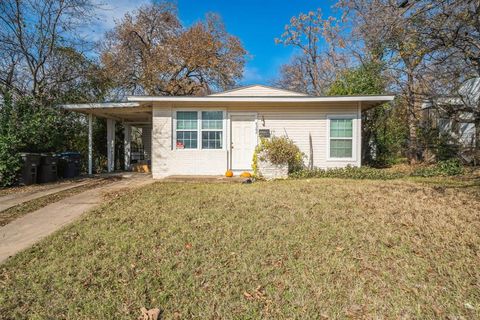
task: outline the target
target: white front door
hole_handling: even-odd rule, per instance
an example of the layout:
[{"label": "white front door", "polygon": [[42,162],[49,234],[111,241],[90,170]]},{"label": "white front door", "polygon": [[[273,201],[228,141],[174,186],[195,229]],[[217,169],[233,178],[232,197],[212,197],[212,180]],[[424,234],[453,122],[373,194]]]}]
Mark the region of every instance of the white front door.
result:
[{"label": "white front door", "polygon": [[232,170],[241,170],[250,171],[252,168],[252,163],[254,151],[256,144],[256,125],[255,123],[256,115],[235,115],[231,114],[231,156]]}]

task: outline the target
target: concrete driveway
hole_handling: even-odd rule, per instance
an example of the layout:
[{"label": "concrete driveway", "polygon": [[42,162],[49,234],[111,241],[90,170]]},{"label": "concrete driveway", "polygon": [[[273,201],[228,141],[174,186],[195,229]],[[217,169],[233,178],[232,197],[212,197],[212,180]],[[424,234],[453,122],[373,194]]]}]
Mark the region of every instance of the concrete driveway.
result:
[{"label": "concrete driveway", "polygon": [[121,190],[127,188],[129,189],[144,186],[154,182],[150,175],[142,174],[134,174],[124,178],[120,181],[111,183],[107,185],[98,187],[48,205],[38,210],[25,215],[0,228],[0,263],[17,253],[29,247],[43,238],[51,234],[65,225],[72,222],[84,213],[102,202],[105,194]]}]

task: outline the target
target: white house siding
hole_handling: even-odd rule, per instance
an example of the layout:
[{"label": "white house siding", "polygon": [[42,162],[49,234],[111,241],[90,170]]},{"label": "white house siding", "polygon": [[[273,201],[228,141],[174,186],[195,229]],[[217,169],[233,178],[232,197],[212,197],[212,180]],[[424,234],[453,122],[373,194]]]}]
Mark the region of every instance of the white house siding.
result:
[{"label": "white house siding", "polygon": [[[269,107],[259,106],[237,107],[223,107],[227,115],[232,112],[257,112],[257,129],[270,129],[272,134],[276,136],[289,136],[306,156],[305,163],[309,164],[309,157],[313,155],[313,166],[321,168],[343,167],[348,165],[357,166],[361,165],[361,115],[359,106],[355,103],[344,103],[327,106],[293,107]],[[154,179],[170,175],[219,175],[224,174],[228,167],[228,150],[174,150],[172,135],[172,116],[176,109],[163,107],[153,107],[152,155],[152,170]],[[328,160],[328,116],[351,115],[354,119],[353,159],[347,160]],[[230,126],[227,120],[225,139],[229,139],[229,130]],[[311,135],[313,151],[311,155],[309,139]],[[211,109],[206,107],[197,110],[206,110]]]},{"label": "white house siding", "polygon": [[219,93],[210,95],[211,96],[230,96],[243,97],[247,96],[254,97],[260,97],[265,96],[269,97],[276,96],[305,96],[304,94],[275,88],[265,86],[258,85],[252,86],[224,92]]},{"label": "white house siding", "polygon": [[[360,166],[361,154],[360,140],[361,134],[361,120],[360,113],[357,106],[338,106],[331,107],[292,109],[283,111],[269,110],[258,110],[258,129],[270,129],[272,134],[276,136],[286,136],[294,141],[294,142],[306,156],[305,163],[308,164],[311,156],[313,157],[313,167],[326,168],[344,167],[348,165],[356,166]],[[354,128],[353,147],[354,156],[352,160],[329,160],[328,157],[329,150],[327,121],[329,116],[341,116],[343,115],[354,116],[353,124]],[[310,135],[312,142],[312,153],[310,150]]]}]

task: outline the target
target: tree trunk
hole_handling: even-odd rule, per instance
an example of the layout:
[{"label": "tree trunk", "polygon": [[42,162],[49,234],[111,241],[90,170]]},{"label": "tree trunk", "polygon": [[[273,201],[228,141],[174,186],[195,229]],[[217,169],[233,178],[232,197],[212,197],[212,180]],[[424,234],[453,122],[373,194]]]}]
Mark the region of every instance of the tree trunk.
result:
[{"label": "tree trunk", "polygon": [[419,162],[419,152],[417,132],[418,126],[416,105],[414,89],[414,79],[412,70],[408,70],[407,75],[407,116],[409,135],[409,146],[407,156],[409,163],[412,164]]},{"label": "tree trunk", "polygon": [[475,127],[475,141],[474,160],[474,165],[476,166],[480,164],[480,115],[476,114],[475,117],[474,121]]},{"label": "tree trunk", "polygon": [[362,142],[362,163],[371,164],[372,162],[372,150],[371,145],[372,133],[370,129],[369,130],[370,118],[369,113],[370,109],[362,114]]}]

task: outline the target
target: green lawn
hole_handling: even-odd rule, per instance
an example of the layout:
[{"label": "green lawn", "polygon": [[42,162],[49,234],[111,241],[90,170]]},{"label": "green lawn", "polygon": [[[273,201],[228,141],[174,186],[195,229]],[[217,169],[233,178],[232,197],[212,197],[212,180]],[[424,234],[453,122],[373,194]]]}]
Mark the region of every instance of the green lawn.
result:
[{"label": "green lawn", "polygon": [[139,190],[112,197],[102,206],[86,215],[82,220],[64,229],[0,266],[0,319],[136,319],[142,307],[162,309],[162,319],[301,319],[386,318],[423,319],[472,319],[480,317],[480,200],[478,187],[441,186],[401,180],[383,181],[313,179],[241,184],[157,183]]}]

